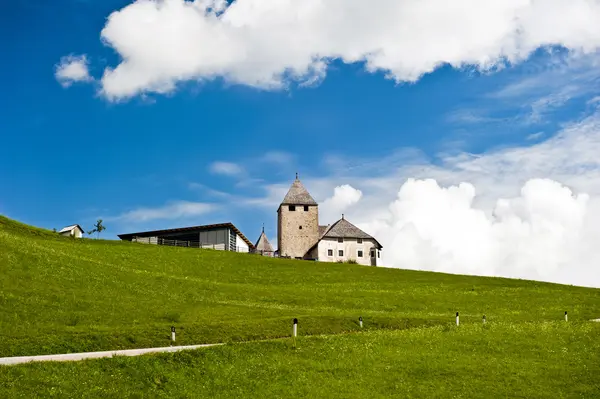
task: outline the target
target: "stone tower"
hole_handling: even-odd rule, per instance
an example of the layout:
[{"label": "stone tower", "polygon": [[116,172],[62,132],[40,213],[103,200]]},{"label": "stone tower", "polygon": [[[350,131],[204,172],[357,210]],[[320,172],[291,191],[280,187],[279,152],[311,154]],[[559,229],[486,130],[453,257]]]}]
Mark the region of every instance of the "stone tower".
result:
[{"label": "stone tower", "polygon": [[318,205],[300,181],[296,173],[296,178],[283,200],[278,209],[278,244],[279,256],[283,257],[288,256],[294,258],[305,258],[308,251],[318,240],[319,236],[318,229]]}]

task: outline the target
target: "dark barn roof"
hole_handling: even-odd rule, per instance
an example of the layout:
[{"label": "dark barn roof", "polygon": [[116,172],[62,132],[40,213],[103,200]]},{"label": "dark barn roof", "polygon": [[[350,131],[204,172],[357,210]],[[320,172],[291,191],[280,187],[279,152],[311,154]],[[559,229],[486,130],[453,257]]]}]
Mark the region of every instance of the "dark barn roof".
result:
[{"label": "dark barn roof", "polygon": [[243,234],[236,226],[231,223],[221,223],[217,224],[214,224],[197,226],[178,228],[159,230],[142,232],[122,234],[117,236],[122,240],[130,240],[134,237],[150,237],[164,235],[174,233],[179,233],[188,232],[209,230],[221,228],[228,228],[232,230],[241,237],[244,242],[248,245],[250,249],[254,249],[254,244],[247,239]]}]

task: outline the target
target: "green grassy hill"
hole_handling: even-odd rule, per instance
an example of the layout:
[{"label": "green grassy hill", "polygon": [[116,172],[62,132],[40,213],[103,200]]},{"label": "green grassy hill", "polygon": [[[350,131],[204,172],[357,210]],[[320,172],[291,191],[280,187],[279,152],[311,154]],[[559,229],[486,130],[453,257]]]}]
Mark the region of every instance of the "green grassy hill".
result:
[{"label": "green grassy hill", "polygon": [[168,345],[171,325],[178,327],[178,344],[212,343],[289,336],[291,320],[296,317],[300,319],[299,331],[303,334],[335,333],[358,330],[358,316],[364,317],[366,328],[404,328],[413,326],[454,323],[454,312],[460,311],[462,323],[480,322],[484,313],[490,321],[525,321],[560,320],[567,309],[572,321],[600,317],[600,290],[535,282],[495,278],[484,278],[326,263],[278,259],[220,251],[154,246],[125,242],[65,238],[51,232],[32,228],[5,218],[0,218],[0,319],[1,325],[0,356],[44,354]]},{"label": "green grassy hill", "polygon": [[[32,384],[48,388],[57,383],[69,392],[77,391],[80,381],[86,381],[108,396],[139,385],[140,392],[167,393],[182,397],[200,387],[192,382],[167,383],[160,378],[178,382],[185,375],[202,382],[207,392],[221,392],[228,378],[210,379],[211,373],[234,378],[232,366],[245,370],[237,388],[228,387],[231,397],[243,391],[252,396],[253,389],[273,396],[288,396],[276,386],[256,388],[256,378],[269,378],[259,367],[271,370],[276,381],[292,378],[299,393],[306,392],[306,384],[323,384],[332,373],[340,381],[356,381],[355,373],[365,366],[363,389],[374,384],[386,370],[395,370],[396,384],[371,392],[374,397],[389,391],[427,393],[459,375],[466,376],[478,369],[477,365],[503,358],[513,366],[520,363],[521,371],[545,361],[568,367],[577,364],[580,369],[565,370],[566,374],[597,371],[600,331],[596,323],[583,322],[600,316],[600,290],[529,281],[466,276],[270,258],[219,251],[156,246],[124,242],[66,238],[0,216],[0,356],[33,355],[169,345],[170,325],[178,327],[177,345],[257,340],[289,336],[292,318],[297,317],[301,336],[358,332],[358,316],[364,317],[363,333],[326,338],[302,338],[299,350],[290,352],[288,342],[242,344],[192,353],[56,365],[47,364],[0,368],[0,380],[10,381],[4,393],[22,392],[28,374]],[[309,393],[317,395],[346,394],[334,382]],[[185,361],[197,367],[207,360],[222,356],[203,371],[185,370]],[[417,390],[413,385],[422,375],[441,380]],[[463,355],[444,348],[442,357],[434,357],[441,345],[465,349]],[[560,362],[563,349],[579,351],[577,357]],[[111,386],[109,375],[123,375],[123,387]],[[540,373],[542,380],[557,378],[560,373],[552,366],[549,373]],[[381,354],[381,361],[361,358],[360,351]],[[545,342],[553,348],[541,354],[533,351]],[[295,365],[301,372],[290,378],[287,367]],[[461,327],[454,327],[454,312],[461,314]],[[500,375],[511,370],[499,370],[503,362],[490,365]],[[399,345],[386,347],[384,336]],[[569,313],[569,323],[561,321],[566,309]],[[487,326],[481,324],[482,314],[487,315]],[[431,365],[435,377],[424,371]],[[473,333],[487,331],[484,338]],[[449,384],[458,387],[466,381]],[[344,362],[357,359],[354,365]]]}]

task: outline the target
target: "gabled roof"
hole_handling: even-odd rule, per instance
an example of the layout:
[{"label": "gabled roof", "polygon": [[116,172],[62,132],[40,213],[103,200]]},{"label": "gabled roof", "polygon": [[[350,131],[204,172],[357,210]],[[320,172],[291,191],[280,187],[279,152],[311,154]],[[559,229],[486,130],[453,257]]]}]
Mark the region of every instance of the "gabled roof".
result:
[{"label": "gabled roof", "polygon": [[342,218],[330,226],[326,231],[320,238],[352,238],[371,239],[375,241],[379,248],[382,248],[381,244],[373,237],[360,229],[342,217]]},{"label": "gabled roof", "polygon": [[73,225],[67,226],[60,230],[59,233],[61,233],[71,231],[75,229],[75,228],[79,228],[82,233],[84,233],[84,230],[77,224]]},{"label": "gabled roof", "polygon": [[[307,253],[311,252],[324,238],[354,238],[369,239],[374,241],[378,249],[382,249],[382,245],[373,237],[344,219],[342,214],[342,218],[333,224],[326,226],[319,226],[319,238],[315,244],[307,251]],[[324,227],[325,231],[321,232]]]},{"label": "gabled roof", "polygon": [[296,174],[296,178],[286,195],[280,205],[318,205],[317,203],[309,193],[300,181]]},{"label": "gabled roof", "polygon": [[274,250],[271,244],[268,240],[263,230],[255,246],[256,251],[270,252],[274,252]]}]

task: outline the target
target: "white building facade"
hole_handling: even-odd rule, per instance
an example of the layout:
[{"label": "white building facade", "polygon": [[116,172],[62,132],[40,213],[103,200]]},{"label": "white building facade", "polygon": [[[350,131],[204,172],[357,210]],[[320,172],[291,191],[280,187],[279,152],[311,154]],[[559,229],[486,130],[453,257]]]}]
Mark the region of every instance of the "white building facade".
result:
[{"label": "white building facade", "polygon": [[342,262],[355,261],[359,264],[367,266],[381,266],[381,250],[374,239],[348,238],[335,238],[323,237],[318,244],[318,255],[317,259],[320,261],[333,262]]}]

